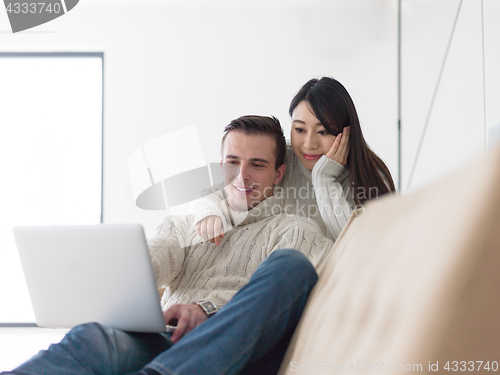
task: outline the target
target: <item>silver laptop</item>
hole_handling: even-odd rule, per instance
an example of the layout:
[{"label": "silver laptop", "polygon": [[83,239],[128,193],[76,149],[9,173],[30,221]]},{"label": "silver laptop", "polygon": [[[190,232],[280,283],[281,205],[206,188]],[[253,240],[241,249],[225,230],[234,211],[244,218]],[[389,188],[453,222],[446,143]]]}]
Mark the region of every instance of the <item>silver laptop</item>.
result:
[{"label": "silver laptop", "polygon": [[140,332],[164,332],[166,328],[161,309],[160,302],[143,228],[136,224],[102,224],[100,225],[66,226],[30,226],[14,227],[14,234],[35,315],[37,325],[44,327],[71,328],[82,323],[97,322],[122,330]]}]

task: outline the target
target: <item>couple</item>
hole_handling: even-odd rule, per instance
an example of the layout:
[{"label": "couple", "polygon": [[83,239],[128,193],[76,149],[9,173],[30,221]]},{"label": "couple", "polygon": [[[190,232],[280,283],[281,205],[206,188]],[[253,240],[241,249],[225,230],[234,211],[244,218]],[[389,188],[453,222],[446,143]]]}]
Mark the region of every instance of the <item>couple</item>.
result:
[{"label": "couple", "polygon": [[[177,328],[171,336],[165,334],[127,333],[92,323],[76,327],[59,343],[40,353],[13,371],[18,374],[87,374],[92,373],[115,374],[271,374],[276,373],[311,290],[317,279],[316,269],[323,261],[332,245],[316,221],[276,210],[283,202],[272,191],[284,178],[286,146],[280,123],[274,118],[245,115],[226,126],[222,144],[223,165],[235,165],[239,168],[224,168],[227,199],[217,206],[217,213],[196,221],[192,215],[165,218],[148,242],[158,286],[167,286],[162,302],[166,323],[176,322]],[[303,147],[308,147],[301,169],[314,172],[314,165],[324,158],[311,147],[315,137],[331,136],[318,119],[309,124],[310,118],[298,118],[294,123],[297,134],[306,134]],[[225,234],[217,233],[218,220],[213,218],[239,224]],[[218,245],[196,241],[195,224],[199,231]],[[327,154],[336,142],[339,150],[340,138],[334,136]],[[308,101],[304,98],[301,103],[307,105]]]},{"label": "couple", "polygon": [[[192,215],[166,217],[160,224],[148,244],[158,286],[167,285],[163,300],[164,316],[167,323],[176,320],[177,328],[170,338],[167,334],[127,333],[93,323],[76,327],[68,333],[61,342],[40,353],[14,371],[18,374],[125,374],[129,373],[152,374],[216,374],[239,373],[259,374],[276,373],[309,294],[317,279],[313,265],[320,265],[333,243],[322,235],[316,223],[305,218],[284,213],[272,214],[277,203],[272,194],[273,188],[283,177],[285,170],[284,157],[285,141],[279,121],[268,117],[246,116],[232,121],[227,127],[222,146],[223,163],[240,168],[224,168],[227,199],[225,215],[245,215],[243,222],[227,233],[219,247],[209,242],[190,241],[196,235]],[[198,243],[184,247],[182,241]]]}]

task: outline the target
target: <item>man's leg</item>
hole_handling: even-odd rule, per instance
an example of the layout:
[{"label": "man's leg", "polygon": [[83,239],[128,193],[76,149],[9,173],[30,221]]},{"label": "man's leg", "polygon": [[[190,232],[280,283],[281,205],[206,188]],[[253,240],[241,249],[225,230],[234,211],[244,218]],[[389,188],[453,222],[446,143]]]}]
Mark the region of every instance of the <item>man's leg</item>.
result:
[{"label": "man's leg", "polygon": [[146,364],[140,374],[150,374],[151,369],[161,374],[230,374],[243,373],[264,375],[276,372],[310,293],[317,279],[316,272],[305,256],[295,250],[278,250],[261,264],[248,283],[222,310],[191,332],[170,348],[171,342],[162,334],[127,333],[92,323],[79,326],[69,332],[61,342],[40,353],[15,370],[13,374],[50,374],[54,375],[105,374],[124,374],[136,371]]},{"label": "man's leg", "polygon": [[228,304],[212,317],[185,336],[169,350],[161,353],[142,370],[153,370],[160,374],[227,374],[250,373],[262,375],[275,373],[278,369],[294,330],[300,318],[310,292],[317,281],[317,274],[308,259],[301,253],[295,250],[277,250],[261,264],[246,286],[239,291]]},{"label": "man's leg", "polygon": [[168,338],[161,334],[135,333],[125,332],[106,327],[96,323],[89,323],[74,328],[66,335],[60,343],[51,345],[48,350],[42,351],[25,363],[14,370],[12,374],[39,374],[62,375],[99,374],[124,374],[141,369],[144,365],[148,363],[158,354],[169,348],[172,344]]}]

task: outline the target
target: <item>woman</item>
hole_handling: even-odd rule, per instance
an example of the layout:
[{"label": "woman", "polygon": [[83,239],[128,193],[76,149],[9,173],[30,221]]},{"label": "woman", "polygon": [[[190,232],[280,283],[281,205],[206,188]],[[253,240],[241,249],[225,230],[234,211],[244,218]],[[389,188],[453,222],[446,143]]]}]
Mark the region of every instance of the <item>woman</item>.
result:
[{"label": "woman", "polygon": [[[283,209],[287,212],[309,217],[317,222],[325,235],[335,240],[345,225],[353,209],[361,206],[368,200],[395,191],[394,182],[386,165],[369,147],[364,139],[355,107],[350,95],[342,84],[333,78],[325,77],[319,79],[312,79],[305,84],[291,101],[289,112],[292,120],[291,145],[287,149],[287,168],[284,177],[275,193],[283,196]],[[205,207],[202,215],[196,214],[196,231],[205,239],[209,239],[217,245],[224,236],[221,221],[216,211],[211,212]]]}]

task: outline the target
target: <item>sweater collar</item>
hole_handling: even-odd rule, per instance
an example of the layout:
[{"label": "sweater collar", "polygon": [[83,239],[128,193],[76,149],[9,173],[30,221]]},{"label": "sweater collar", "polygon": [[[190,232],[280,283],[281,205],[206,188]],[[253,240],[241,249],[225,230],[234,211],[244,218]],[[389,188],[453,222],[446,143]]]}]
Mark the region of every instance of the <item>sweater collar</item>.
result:
[{"label": "sweater collar", "polygon": [[221,204],[222,211],[227,221],[232,223],[235,226],[243,226],[260,220],[264,218],[278,214],[282,212],[283,200],[281,196],[274,195],[265,199],[256,206],[247,211],[236,211],[231,209],[227,204],[227,200],[223,200]]}]

